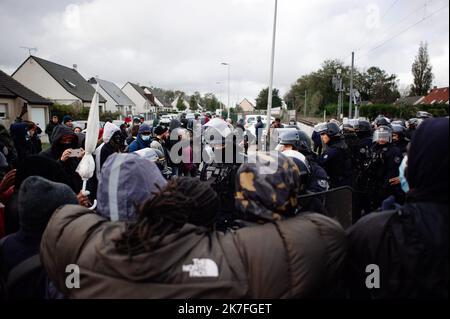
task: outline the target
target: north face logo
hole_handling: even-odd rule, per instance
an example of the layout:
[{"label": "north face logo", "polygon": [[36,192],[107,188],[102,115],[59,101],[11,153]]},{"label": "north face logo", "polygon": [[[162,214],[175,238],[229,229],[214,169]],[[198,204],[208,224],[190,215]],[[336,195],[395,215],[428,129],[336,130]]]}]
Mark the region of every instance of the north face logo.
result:
[{"label": "north face logo", "polygon": [[193,260],[193,264],[185,265],[182,266],[182,271],[185,272],[189,272],[189,277],[218,277],[218,267],[216,263],[212,260],[210,259],[200,259],[194,258]]}]

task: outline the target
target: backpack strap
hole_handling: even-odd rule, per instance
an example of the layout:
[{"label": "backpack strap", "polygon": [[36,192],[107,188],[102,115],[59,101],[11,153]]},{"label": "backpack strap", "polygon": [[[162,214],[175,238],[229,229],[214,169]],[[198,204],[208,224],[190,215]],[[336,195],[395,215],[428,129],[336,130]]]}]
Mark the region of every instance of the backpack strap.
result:
[{"label": "backpack strap", "polygon": [[6,235],[5,238],[4,236],[1,240],[0,238],[0,249],[1,249],[7,237]]},{"label": "backpack strap", "polygon": [[16,266],[10,271],[8,276],[7,279],[7,286],[8,290],[14,286],[14,284],[24,276],[33,271],[37,269],[42,266],[41,265],[40,254],[36,254],[23,261]]}]

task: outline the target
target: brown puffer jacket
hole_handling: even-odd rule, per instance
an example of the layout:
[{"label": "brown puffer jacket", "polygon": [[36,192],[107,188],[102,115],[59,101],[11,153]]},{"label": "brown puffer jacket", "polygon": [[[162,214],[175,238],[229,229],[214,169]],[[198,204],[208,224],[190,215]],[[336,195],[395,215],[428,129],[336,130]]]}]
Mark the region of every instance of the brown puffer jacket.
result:
[{"label": "brown puffer jacket", "polygon": [[[195,226],[187,224],[176,233],[166,236],[156,249],[130,258],[116,251],[114,241],[124,229],[124,223],[110,222],[80,206],[68,205],[54,212],[41,241],[41,258],[49,277],[60,291],[70,298],[292,298],[317,296],[334,284],[340,276],[347,249],[345,233],[339,224],[324,216],[316,214],[303,215],[274,223],[245,228],[229,233],[214,232],[205,233]],[[71,263],[80,267],[80,288],[68,289],[66,285],[66,267]]]}]

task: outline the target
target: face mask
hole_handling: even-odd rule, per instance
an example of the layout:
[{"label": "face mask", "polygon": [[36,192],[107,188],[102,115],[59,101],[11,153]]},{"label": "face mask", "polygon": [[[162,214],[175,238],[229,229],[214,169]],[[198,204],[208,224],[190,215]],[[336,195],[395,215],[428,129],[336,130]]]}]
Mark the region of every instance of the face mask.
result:
[{"label": "face mask", "polygon": [[284,148],[282,144],[278,144],[275,149],[275,151],[282,152]]},{"label": "face mask", "polygon": [[141,137],[143,141],[149,141],[150,140],[150,136],[148,135],[142,135]]},{"label": "face mask", "polygon": [[399,168],[399,174],[401,187],[404,192],[407,193],[409,192],[409,185],[407,180],[406,179],[405,174],[405,170],[407,166],[407,156],[405,156]]}]

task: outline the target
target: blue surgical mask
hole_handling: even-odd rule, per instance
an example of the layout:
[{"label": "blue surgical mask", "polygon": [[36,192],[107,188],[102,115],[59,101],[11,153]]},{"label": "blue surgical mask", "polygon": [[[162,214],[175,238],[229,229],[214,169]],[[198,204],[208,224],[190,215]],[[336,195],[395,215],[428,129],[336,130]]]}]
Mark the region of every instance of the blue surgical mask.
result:
[{"label": "blue surgical mask", "polygon": [[150,136],[148,135],[143,135],[141,136],[143,141],[149,141],[150,140]]},{"label": "blue surgical mask", "polygon": [[399,174],[401,187],[404,192],[407,193],[409,192],[409,185],[407,180],[405,176],[405,170],[407,167],[407,157],[406,155],[403,159],[401,164],[399,168]]}]

